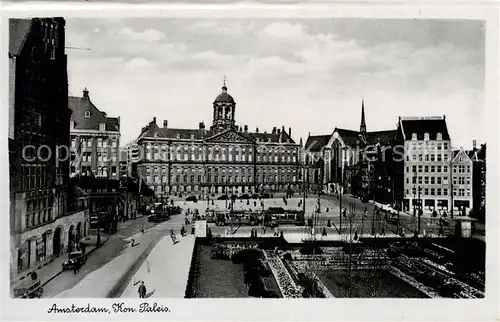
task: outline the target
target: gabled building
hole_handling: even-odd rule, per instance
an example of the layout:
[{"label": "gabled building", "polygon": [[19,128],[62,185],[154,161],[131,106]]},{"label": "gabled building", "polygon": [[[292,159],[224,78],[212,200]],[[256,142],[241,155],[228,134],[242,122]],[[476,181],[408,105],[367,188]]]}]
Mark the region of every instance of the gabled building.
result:
[{"label": "gabled building", "polygon": [[364,101],[362,101],[361,118],[359,131],[337,128],[333,132],[327,146],[330,161],[327,165],[329,169],[329,174],[326,179],[331,190],[336,193],[341,191],[359,196],[363,196],[375,198],[378,196],[388,202],[392,197],[393,189],[393,185],[390,178],[392,178],[392,150],[388,148],[393,146],[397,130],[367,131],[364,107]]},{"label": "gabled building", "polygon": [[454,156],[451,163],[452,165],[451,180],[453,196],[452,197],[452,202],[455,214],[462,216],[466,216],[473,207],[473,195],[472,191],[473,185],[473,162],[466,151],[462,148],[459,150],[453,151]]},{"label": "gabled building", "polygon": [[332,134],[324,135],[318,135],[312,136],[309,134],[301,154],[301,161],[304,166],[303,173],[306,189],[316,191],[321,190],[325,190],[329,175],[330,154],[330,150],[327,146]]},{"label": "gabled building", "polygon": [[248,126],[237,126],[235,119],[236,102],[228,93],[225,81],[221,92],[212,103],[213,113],[213,122],[208,130],[202,121],[197,128],[193,129],[171,128],[166,119],[159,126],[155,118],[142,129],[137,141],[140,158],[135,164],[139,178],[155,191],[156,196],[178,195],[182,196],[187,194],[200,195],[208,195],[233,194],[298,190],[299,147],[291,137],[291,128],[286,132],[284,127],[274,127],[270,133],[260,132],[258,128],[253,132],[249,131]]},{"label": "gabled building", "polygon": [[72,111],[70,124],[71,144],[71,155],[70,176],[85,175],[92,175],[96,177],[103,177],[113,179],[119,179],[120,118],[108,117],[106,113],[99,110],[90,99],[89,92],[85,87],[82,97],[69,97],[68,101],[69,107]]}]

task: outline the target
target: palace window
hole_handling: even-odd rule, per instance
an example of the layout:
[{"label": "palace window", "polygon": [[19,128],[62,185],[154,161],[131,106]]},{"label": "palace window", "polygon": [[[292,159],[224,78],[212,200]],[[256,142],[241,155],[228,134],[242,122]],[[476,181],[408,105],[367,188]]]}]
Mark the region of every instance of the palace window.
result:
[{"label": "palace window", "polygon": [[412,133],[412,140],[417,140],[417,133]]},{"label": "palace window", "polygon": [[437,141],[438,140],[442,140],[442,133],[440,133],[438,132],[436,136]]},{"label": "palace window", "polygon": [[424,133],[424,140],[429,140],[429,133]]}]

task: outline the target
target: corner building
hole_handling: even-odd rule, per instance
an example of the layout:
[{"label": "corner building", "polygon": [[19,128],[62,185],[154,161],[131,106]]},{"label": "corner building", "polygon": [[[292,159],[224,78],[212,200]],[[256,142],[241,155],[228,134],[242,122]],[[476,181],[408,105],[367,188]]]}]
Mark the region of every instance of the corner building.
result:
[{"label": "corner building", "polygon": [[271,133],[261,133],[257,127],[255,132],[248,132],[248,126],[238,127],[235,122],[235,114],[236,104],[232,96],[228,94],[226,84],[213,103],[213,124],[208,130],[202,121],[196,129],[182,129],[170,128],[166,119],[161,127],[157,125],[156,118],[143,128],[137,140],[140,153],[132,162],[136,163],[138,176],[152,188],[157,196],[190,194],[197,195],[211,195],[254,193],[292,192],[299,189],[298,177],[299,169],[298,157],[299,147],[291,137],[291,128],[286,132],[284,127],[274,127]]}]

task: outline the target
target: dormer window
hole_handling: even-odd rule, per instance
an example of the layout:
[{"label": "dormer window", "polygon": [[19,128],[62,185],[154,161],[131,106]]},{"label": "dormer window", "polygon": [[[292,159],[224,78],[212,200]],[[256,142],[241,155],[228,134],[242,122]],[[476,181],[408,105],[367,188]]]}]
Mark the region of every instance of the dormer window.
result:
[{"label": "dormer window", "polygon": [[176,134],[176,138],[179,139],[180,139],[180,134]]},{"label": "dormer window", "polygon": [[100,123],[99,126],[99,131],[105,131],[106,128],[105,123]]},{"label": "dormer window", "polygon": [[191,134],[191,140],[194,140],[195,136],[194,138],[194,134]]},{"label": "dormer window", "polygon": [[436,136],[437,141],[438,140],[442,140],[442,133],[440,133],[438,132]]},{"label": "dormer window", "polygon": [[158,137],[158,133],[154,133],[154,138],[157,138]]},{"label": "dormer window", "polygon": [[429,133],[424,133],[424,140],[429,140]]},{"label": "dormer window", "polygon": [[90,111],[85,111],[85,118],[90,118],[91,114]]},{"label": "dormer window", "polygon": [[417,140],[417,133],[413,133],[412,136],[412,140]]}]

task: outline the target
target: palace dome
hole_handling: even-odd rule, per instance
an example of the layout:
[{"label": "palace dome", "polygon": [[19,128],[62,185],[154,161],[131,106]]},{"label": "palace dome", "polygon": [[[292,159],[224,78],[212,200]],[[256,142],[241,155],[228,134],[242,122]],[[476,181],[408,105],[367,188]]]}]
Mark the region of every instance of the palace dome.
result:
[{"label": "palace dome", "polygon": [[222,93],[219,94],[216,98],[214,102],[215,103],[229,103],[234,104],[235,102],[232,96],[227,93],[227,87],[224,85],[222,88]]}]

